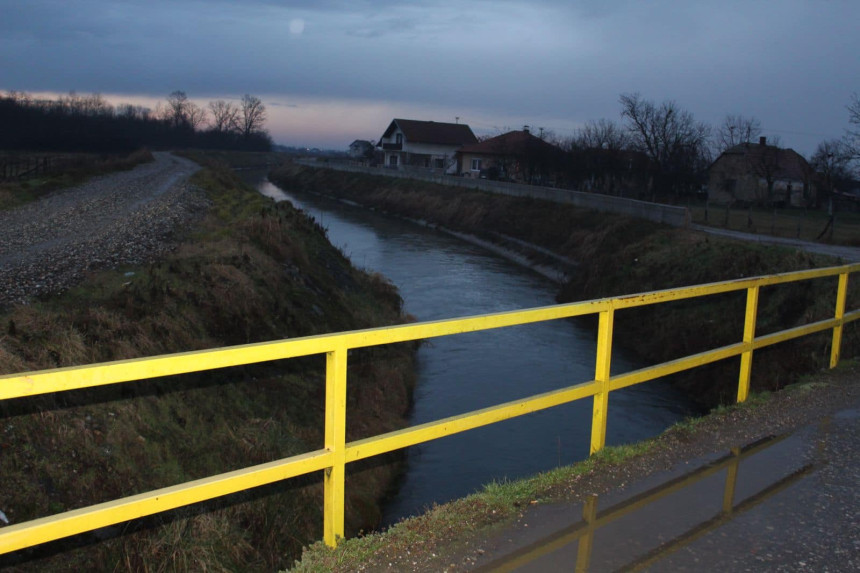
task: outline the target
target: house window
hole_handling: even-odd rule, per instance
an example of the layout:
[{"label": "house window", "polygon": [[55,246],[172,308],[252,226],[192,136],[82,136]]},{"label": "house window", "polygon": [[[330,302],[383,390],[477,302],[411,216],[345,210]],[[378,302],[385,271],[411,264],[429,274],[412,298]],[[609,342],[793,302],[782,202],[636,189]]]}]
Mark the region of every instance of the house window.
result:
[{"label": "house window", "polygon": [[472,159],[471,160],[471,170],[474,171],[479,171],[481,170],[481,166],[482,160],[479,158],[474,158]]},{"label": "house window", "polygon": [[435,158],[434,161],[434,168],[440,169],[444,167],[444,160],[441,158]]},{"label": "house window", "polygon": [[396,136],[396,144],[398,145],[402,145],[402,139],[403,137],[401,133],[397,133]]},{"label": "house window", "polygon": [[393,155],[389,156],[389,165],[395,168],[398,164],[398,156],[396,155]]}]

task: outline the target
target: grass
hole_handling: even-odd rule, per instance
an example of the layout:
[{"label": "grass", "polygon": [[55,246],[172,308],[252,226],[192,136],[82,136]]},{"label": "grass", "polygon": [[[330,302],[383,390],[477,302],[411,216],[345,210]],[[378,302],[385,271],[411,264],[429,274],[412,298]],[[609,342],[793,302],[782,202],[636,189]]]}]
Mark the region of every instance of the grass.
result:
[{"label": "grass", "polygon": [[152,154],[147,149],[141,149],[127,155],[105,156],[90,154],[67,154],[58,168],[34,177],[10,181],[0,181],[0,210],[8,210],[36,200],[53,191],[78,185],[93,177],[117,171],[129,170],[142,163],[154,161]]},{"label": "grass", "polygon": [[522,480],[489,483],[479,492],[443,505],[435,506],[422,515],[406,519],[392,526],[386,531],[344,540],[334,550],[319,542],[306,548],[302,558],[290,571],[305,573],[336,571],[359,571],[368,567],[372,570],[386,561],[386,556],[402,556],[411,551],[425,566],[428,559],[436,557],[435,551],[455,541],[472,536],[475,532],[495,527],[508,521],[528,506],[558,500],[568,489],[570,484],[583,476],[620,466],[635,458],[649,454],[659,447],[657,439],[638,443],[604,448],[601,452],[574,465],[557,468]]},{"label": "grass", "polygon": [[[521,514],[525,508],[531,505],[571,500],[591,492],[593,485],[581,486],[585,477],[611,474],[638,459],[657,455],[677,440],[685,441],[700,428],[722,424],[736,411],[753,412],[771,401],[773,394],[768,392],[753,393],[745,403],[728,406],[720,406],[704,416],[685,420],[670,427],[661,436],[635,443],[609,447],[578,463],[554,469],[522,480],[493,482],[474,494],[430,509],[424,514],[403,520],[383,532],[376,532],[360,537],[341,541],[336,549],[332,549],[319,542],[306,548],[301,559],[290,571],[305,573],[319,573],[333,571],[353,571],[386,569],[385,565],[396,558],[393,569],[404,564],[403,556],[411,551],[411,557],[426,567],[437,558],[440,571],[449,562],[442,557],[458,551],[464,541],[476,541],[471,545],[479,545],[480,541]],[[800,386],[787,392],[807,391]],[[814,382],[825,387],[826,382]]]},{"label": "grass", "polygon": [[[193,183],[205,191],[212,207],[168,257],[144,266],[97,273],[63,295],[12,308],[0,315],[0,373],[10,373],[392,324],[405,320],[399,296],[387,280],[358,271],[328,242],[323,228],[287,204],[276,205],[239,181],[229,170],[213,165],[194,176]],[[225,370],[0,402],[0,472],[4,477],[0,507],[14,523],[317,449],[323,441],[324,359],[313,357]],[[137,570],[272,570],[293,561],[303,545],[321,536],[321,483],[314,477],[290,481],[121,526],[127,533],[97,542],[90,535],[73,541],[62,554],[42,560],[44,568],[79,568],[94,563]],[[348,440],[397,429],[403,426],[414,383],[412,346],[396,345],[350,356]],[[398,467],[389,463],[352,471],[347,486],[351,534],[374,523],[380,513],[376,504]],[[27,555],[0,557],[0,568]]]},{"label": "grass", "polygon": [[[606,215],[555,203],[454,188],[423,182],[285,164],[270,174],[272,180],[293,189],[334,195],[408,218],[424,220],[493,241],[497,232],[548,249],[580,264],[556,298],[561,302],[577,301],[833,265],[834,259],[797,250],[729,240],[621,216]],[[737,342],[743,327],[744,305],[743,292],[617,312],[614,339],[630,353],[640,355],[645,363],[655,364]],[[807,323],[832,315],[836,281],[814,281],[802,284],[763,288],[757,328],[760,334]],[[796,379],[797,375],[820,368],[826,359],[825,338],[813,336],[756,352],[756,367],[765,374],[754,377],[754,390],[774,390]],[[710,380],[732,380],[729,371],[737,371],[733,361],[722,361],[673,378],[676,384],[706,409],[735,400],[736,388],[731,384],[713,384]],[[860,341],[860,332],[854,323],[846,328],[845,349],[856,348]],[[860,285],[850,282],[849,301],[860,301]]]},{"label": "grass", "polygon": [[734,412],[754,409],[759,407],[768,401],[771,397],[773,393],[766,392],[751,392],[745,402],[730,404],[721,404],[712,409],[708,416],[704,416],[688,417],[681,421],[675,423],[668,431],[669,432],[684,434],[692,433],[696,428],[706,422],[710,422],[716,417],[720,417],[724,418],[730,415]]},{"label": "grass", "polygon": [[825,209],[809,209],[789,208],[767,209],[755,208],[751,210],[745,209],[727,209],[723,206],[713,206],[707,207],[700,205],[690,207],[692,219],[694,223],[738,231],[813,241],[818,240],[834,244],[854,246],[860,245],[860,214],[852,211],[837,211],[836,222],[831,235],[829,230],[824,236],[819,238],[827,225],[829,216]]}]

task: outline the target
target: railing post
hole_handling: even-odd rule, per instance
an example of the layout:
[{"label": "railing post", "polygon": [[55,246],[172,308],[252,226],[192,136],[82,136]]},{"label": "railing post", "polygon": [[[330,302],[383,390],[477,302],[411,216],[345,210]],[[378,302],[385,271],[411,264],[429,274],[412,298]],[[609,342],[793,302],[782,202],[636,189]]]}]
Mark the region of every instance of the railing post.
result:
[{"label": "railing post", "polygon": [[736,486],[740,461],[740,448],[735,447],[731,450],[733,458],[727,469],[726,482],[725,480],[722,507],[723,513],[727,515],[733,513]]},{"label": "railing post", "polygon": [[346,393],[347,349],[343,346],[326,353],[326,393],[325,416],[325,448],[333,453],[333,463],[324,472],[324,542],[331,547],[336,547],[339,538],[344,538],[345,458]]},{"label": "railing post", "polygon": [[843,328],[843,321],[847,295],[848,273],[841,273],[839,276],[835,313],[834,318],[840,322],[833,328],[830,363],[830,369],[835,368],[838,364],[840,353]]},{"label": "railing post", "polygon": [[741,361],[737,399],[738,403],[744,402],[747,398],[749,393],[753,349],[752,347],[755,337],[758,300],[759,296],[759,286],[748,287],[747,296],[744,328],[743,341],[747,347],[741,355]]},{"label": "railing post", "polygon": [[585,500],[583,507],[583,519],[586,523],[586,533],[579,539],[575,571],[578,573],[583,573],[587,572],[589,568],[595,530],[595,524],[597,513],[597,502],[598,496],[593,494]]},{"label": "railing post", "polygon": [[614,310],[611,306],[608,310],[601,311],[599,315],[599,323],[597,339],[597,352],[595,370],[595,380],[600,387],[599,391],[594,395],[590,453],[593,454],[604,448],[605,442],[608,410],[609,386],[614,315]]}]

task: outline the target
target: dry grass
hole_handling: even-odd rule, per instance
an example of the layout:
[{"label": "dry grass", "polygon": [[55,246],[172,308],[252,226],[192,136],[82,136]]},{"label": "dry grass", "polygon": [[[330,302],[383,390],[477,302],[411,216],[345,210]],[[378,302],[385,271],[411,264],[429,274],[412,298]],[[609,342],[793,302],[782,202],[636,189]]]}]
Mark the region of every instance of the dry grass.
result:
[{"label": "dry grass", "polygon": [[[403,320],[396,292],[379,277],[367,277],[350,266],[315,223],[285,204],[277,207],[240,183],[228,170],[203,169],[194,180],[209,192],[212,212],[171,256],[147,267],[99,273],[61,297],[11,309],[0,318],[0,372],[9,373],[374,326]],[[0,507],[14,523],[317,449],[322,445],[323,359],[304,359],[44,396],[35,399],[0,402],[0,472],[4,477]],[[92,564],[143,571],[271,570],[290,562],[304,544],[321,536],[320,489],[315,476],[125,525],[125,533],[86,547],[74,540],[68,550],[34,567],[78,570]],[[377,360],[350,359],[350,437],[359,432],[377,433],[401,426],[409,405],[413,363],[409,347],[380,350]],[[369,527],[380,515],[375,503],[385,492],[396,468],[386,465],[371,468],[352,478],[349,486],[350,532]],[[15,555],[0,559],[0,568],[22,557]]]},{"label": "dry grass", "polygon": [[154,158],[149,150],[142,149],[123,156],[117,156],[86,154],[74,154],[64,157],[64,161],[50,171],[36,176],[14,181],[0,181],[0,210],[10,209],[38,199],[48,193],[60,189],[82,184],[87,180],[96,176],[119,171],[129,170],[142,163],[152,162]]},{"label": "dry grass", "polygon": [[835,225],[832,232],[828,231],[822,236],[828,222],[829,217],[826,210],[787,209],[783,208],[771,210],[753,209],[727,209],[722,206],[712,206],[706,210],[705,206],[695,206],[690,208],[693,222],[695,223],[745,232],[812,241],[818,240],[835,244],[854,246],[860,245],[860,213],[848,211],[837,212]]},{"label": "dry grass", "polygon": [[[288,164],[272,172],[269,177],[294,189],[332,194],[409,218],[424,220],[492,240],[498,232],[545,248],[580,263],[558,297],[560,301],[584,300],[831,265],[833,260],[790,250],[710,237],[631,218],[603,214],[545,201],[489,194],[414,181],[312,168]],[[619,313],[615,330],[618,343],[652,364],[738,341],[742,329],[743,301],[737,297],[712,297],[704,301],[678,303]],[[813,316],[832,315],[833,285],[817,283],[809,286],[764,289],[762,296],[759,331],[774,330],[805,324]],[[756,353],[756,369],[767,374],[755,378],[758,390],[770,390],[783,386],[801,374],[820,367],[827,354],[823,337],[811,337]],[[724,361],[676,378],[678,383],[708,408],[735,396],[735,387],[710,381],[729,379],[721,369],[738,371],[734,362]],[[852,325],[843,344],[849,353],[860,344],[859,331]],[[849,297],[857,302],[860,290],[855,284]]]}]

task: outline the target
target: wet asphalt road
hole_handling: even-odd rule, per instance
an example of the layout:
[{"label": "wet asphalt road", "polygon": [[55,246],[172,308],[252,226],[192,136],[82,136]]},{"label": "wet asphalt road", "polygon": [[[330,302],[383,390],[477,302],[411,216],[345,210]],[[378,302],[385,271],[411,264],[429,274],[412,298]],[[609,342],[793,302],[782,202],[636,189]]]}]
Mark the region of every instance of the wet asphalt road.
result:
[{"label": "wet asphalt road", "polygon": [[838,412],[788,434],[766,438],[742,447],[677,465],[673,470],[652,475],[627,487],[593,499],[595,515],[589,528],[586,503],[538,506],[525,514],[513,527],[486,543],[480,571],[575,571],[587,562],[589,571],[860,571],[860,454],[860,403],[856,400]]}]

